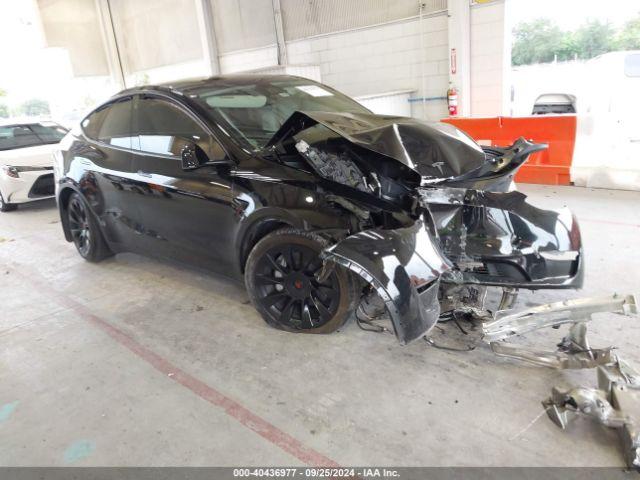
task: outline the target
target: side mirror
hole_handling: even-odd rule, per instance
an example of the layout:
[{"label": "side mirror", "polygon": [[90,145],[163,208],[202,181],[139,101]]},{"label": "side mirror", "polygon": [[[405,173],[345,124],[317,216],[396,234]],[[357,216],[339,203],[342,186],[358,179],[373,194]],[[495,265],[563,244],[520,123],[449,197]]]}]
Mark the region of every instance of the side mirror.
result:
[{"label": "side mirror", "polygon": [[181,152],[181,161],[183,170],[190,170],[195,169],[201,166],[201,165],[198,159],[197,150],[198,147],[193,143],[187,143],[183,148]]},{"label": "side mirror", "polygon": [[233,163],[224,153],[218,159],[211,159],[205,152],[205,151],[193,142],[189,142],[181,149],[181,162],[183,170],[192,170],[207,165],[229,165]]}]

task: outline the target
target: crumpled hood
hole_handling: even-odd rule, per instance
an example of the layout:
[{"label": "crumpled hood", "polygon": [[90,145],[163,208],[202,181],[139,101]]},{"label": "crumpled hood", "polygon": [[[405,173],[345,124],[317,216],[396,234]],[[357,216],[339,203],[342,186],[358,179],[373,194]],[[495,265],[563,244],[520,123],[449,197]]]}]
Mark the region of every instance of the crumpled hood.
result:
[{"label": "crumpled hood", "polygon": [[316,124],[321,124],[352,143],[367,149],[394,159],[418,172],[422,177],[438,179],[456,177],[481,168],[486,162],[486,157],[481,147],[463,132],[451,125],[434,122],[427,122],[407,117],[389,116],[372,114],[298,111],[291,115],[269,142],[268,146],[275,145]]}]

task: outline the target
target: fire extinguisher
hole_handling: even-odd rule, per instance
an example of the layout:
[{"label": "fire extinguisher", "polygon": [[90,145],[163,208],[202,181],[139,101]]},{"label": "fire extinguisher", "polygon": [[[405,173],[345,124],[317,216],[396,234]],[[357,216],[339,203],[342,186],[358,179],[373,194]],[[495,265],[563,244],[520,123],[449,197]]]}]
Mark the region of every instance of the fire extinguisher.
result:
[{"label": "fire extinguisher", "polygon": [[458,94],[457,90],[454,86],[450,86],[447,92],[447,96],[449,116],[458,116]]}]

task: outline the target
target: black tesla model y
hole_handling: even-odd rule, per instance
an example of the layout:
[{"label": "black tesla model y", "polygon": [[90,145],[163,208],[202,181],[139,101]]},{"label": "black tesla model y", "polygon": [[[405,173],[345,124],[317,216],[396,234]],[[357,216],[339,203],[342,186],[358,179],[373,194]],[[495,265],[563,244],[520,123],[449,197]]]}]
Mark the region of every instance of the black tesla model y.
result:
[{"label": "black tesla model y", "polygon": [[451,125],[374,114],[355,101],[329,87],[297,77],[245,75],[132,88],[119,93],[88,115],[66,136],[55,156],[56,195],[66,239],[89,261],[98,261],[116,253],[127,251],[181,260],[243,280],[253,304],[269,324],[287,331],[321,333],[337,330],[364,301],[387,313],[401,344],[417,339],[433,327],[442,312],[464,306],[481,307],[486,288],[579,288],[582,283],[582,248],[577,222],[568,210],[543,210],[529,204],[525,196],[512,188],[514,174],[531,153],[546,147],[520,138],[507,148],[483,148]]}]

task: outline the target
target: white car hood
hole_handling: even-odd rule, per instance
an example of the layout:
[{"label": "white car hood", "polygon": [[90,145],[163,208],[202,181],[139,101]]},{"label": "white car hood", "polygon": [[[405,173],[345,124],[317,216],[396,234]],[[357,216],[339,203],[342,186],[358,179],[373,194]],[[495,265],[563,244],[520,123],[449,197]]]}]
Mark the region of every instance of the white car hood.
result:
[{"label": "white car hood", "polygon": [[16,149],[0,151],[0,165],[21,166],[49,167],[53,167],[53,159],[52,154],[59,147],[57,143]]}]

